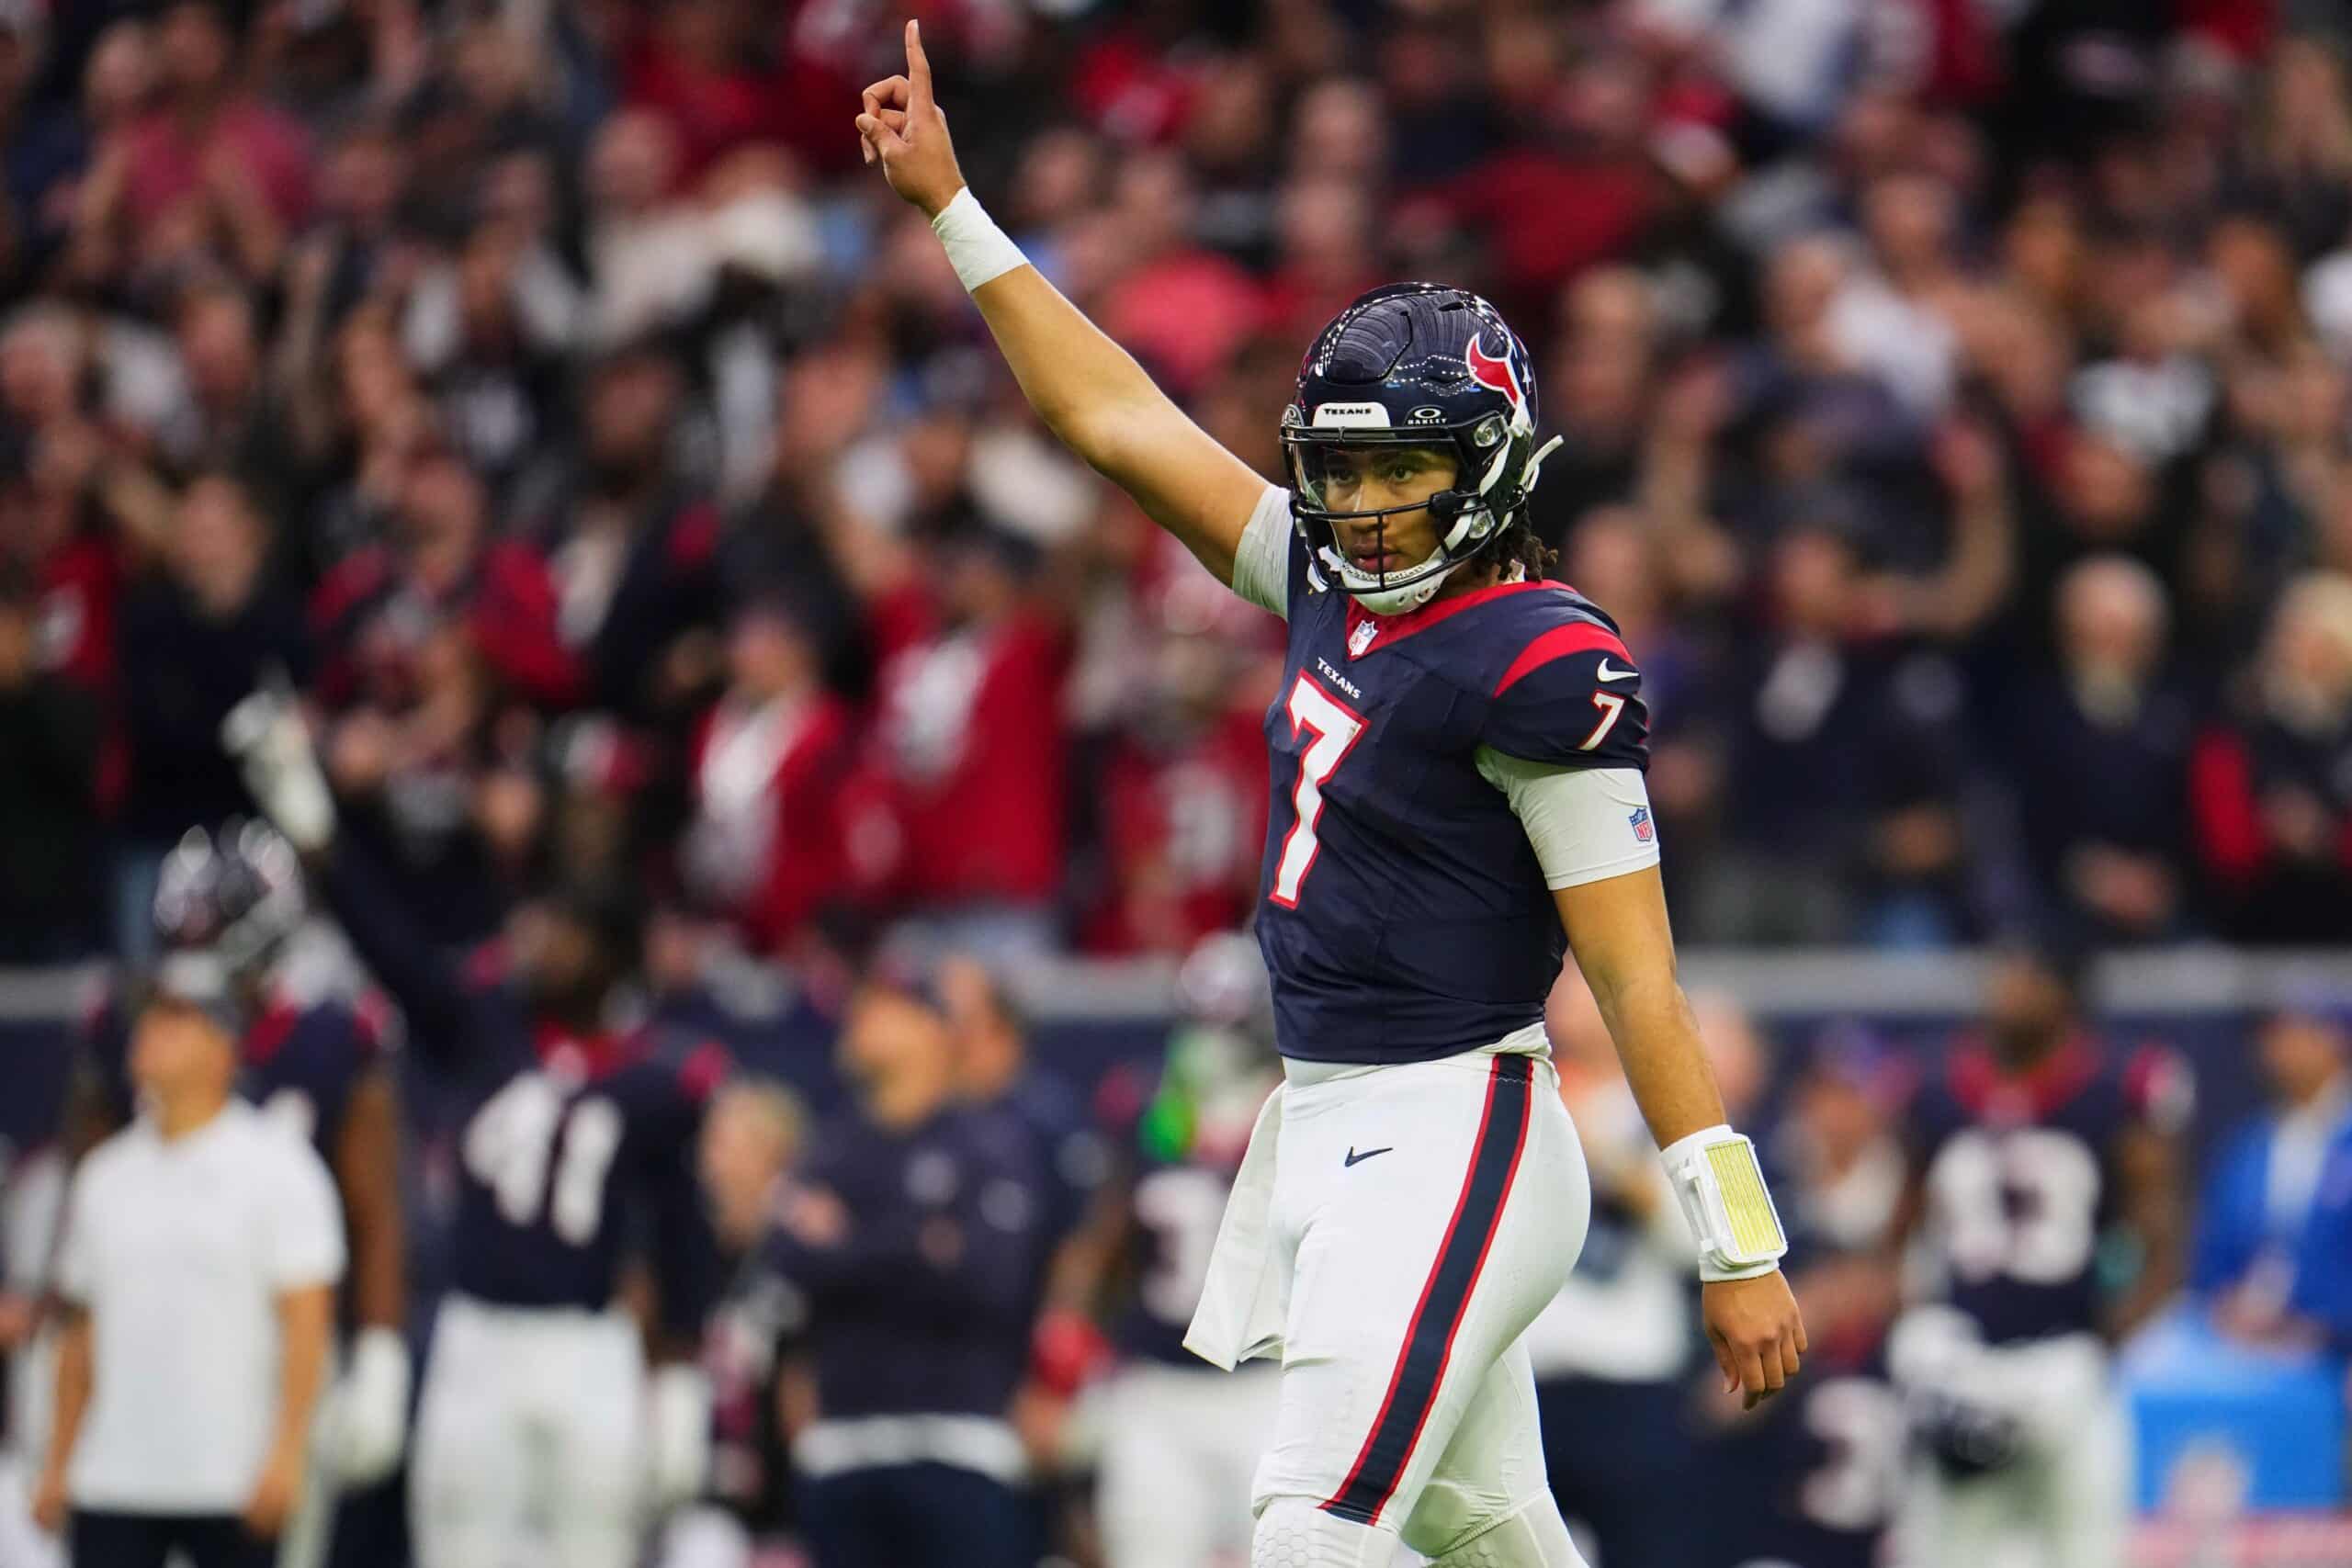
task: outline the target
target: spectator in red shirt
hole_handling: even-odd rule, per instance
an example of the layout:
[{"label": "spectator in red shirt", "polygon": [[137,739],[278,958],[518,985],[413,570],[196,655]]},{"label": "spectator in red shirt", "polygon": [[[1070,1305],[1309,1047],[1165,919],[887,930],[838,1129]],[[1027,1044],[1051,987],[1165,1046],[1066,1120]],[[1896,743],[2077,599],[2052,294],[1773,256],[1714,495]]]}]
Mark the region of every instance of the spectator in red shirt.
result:
[{"label": "spectator in red shirt", "polygon": [[1154,152],[1135,154],[1121,169],[1114,202],[1116,232],[1136,261],[1103,305],[1104,327],[1148,366],[1173,392],[1193,392],[1207,383],[1250,335],[1263,311],[1256,282],[1236,264],[1193,243],[1189,236],[1195,201],[1192,180],[1178,154]]},{"label": "spectator in red shirt", "polygon": [[1266,768],[1261,722],[1266,694],[1244,680],[1252,630],[1215,606],[1213,614],[1184,588],[1217,589],[1196,571],[1162,593],[1158,636],[1143,646],[1141,693],[1123,709],[1124,725],[1111,742],[1096,791],[1107,883],[1081,933],[1087,946],[1100,952],[1182,954],[1206,934],[1244,925],[1254,903],[1267,816]]},{"label": "spectator in red shirt", "polygon": [[418,686],[413,664],[441,623],[462,623],[490,673],[519,698],[545,705],[563,706],[578,700],[585,686],[580,665],[558,636],[558,597],[544,559],[521,542],[488,538],[482,486],[462,461],[442,451],[419,457],[402,481],[395,542],[360,549],[328,574],[311,603],[311,620],[323,652],[317,694],[333,708],[369,699],[395,711],[410,705]]},{"label": "spectator in red shirt", "polygon": [[0,520],[0,557],[12,558],[34,576],[40,595],[37,653],[43,669],[57,670],[88,688],[104,690],[111,682],[114,665],[114,615],[119,589],[119,556],[89,504],[105,466],[105,439],[84,410],[78,391],[89,370],[73,318],[63,310],[35,308],[13,319],[0,341],[0,447],[16,471]]},{"label": "spectator in red shirt", "polygon": [[821,683],[820,650],[792,597],[776,592],[752,597],[735,615],[728,644],[729,686],[699,725],[691,751],[692,819],[682,844],[683,879],[696,902],[727,914],[754,951],[787,951],[812,918],[846,891],[846,865],[842,835],[842,791],[850,761],[851,715]]},{"label": "spectator in red shirt", "polygon": [[1269,334],[1295,336],[1312,333],[1385,276],[1374,262],[1373,205],[1363,186],[1351,181],[1318,175],[1295,180],[1282,190],[1276,209],[1277,266],[1267,286],[1266,319]]},{"label": "spectator in red shirt", "polygon": [[1035,547],[1017,536],[976,523],[944,545],[944,626],[890,657],[880,672],[877,725],[869,770],[860,783],[850,834],[860,874],[916,919],[919,933],[990,958],[1050,950],[1056,937],[1054,902],[1061,889],[1066,861],[1066,737],[1060,694],[1068,653],[1063,631],[1034,600],[1030,589]]},{"label": "spectator in red shirt", "polygon": [[92,175],[82,220],[119,239],[130,239],[151,265],[191,243],[213,246],[249,278],[267,278],[281,263],[288,233],[306,218],[311,199],[311,152],[302,129],[243,90],[237,76],[235,35],[220,0],[173,0],[161,19],[157,52],[162,73],[161,103],[129,126],[119,141],[107,148]]},{"label": "spectator in red shirt", "polygon": [[2191,804],[2202,862],[2222,900],[2224,932],[2245,942],[2312,944],[2352,939],[2352,577],[2312,572],[2292,585],[2278,607],[2255,678],[2256,698],[2249,716],[2205,733],[2194,750],[2191,767]]}]

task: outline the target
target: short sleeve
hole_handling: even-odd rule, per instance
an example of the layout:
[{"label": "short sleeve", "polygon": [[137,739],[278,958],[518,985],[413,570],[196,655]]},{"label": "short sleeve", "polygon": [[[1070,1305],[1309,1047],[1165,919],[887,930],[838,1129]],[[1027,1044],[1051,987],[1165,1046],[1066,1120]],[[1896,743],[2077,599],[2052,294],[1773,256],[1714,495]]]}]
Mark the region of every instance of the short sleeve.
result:
[{"label": "short sleeve", "polygon": [[323,1162],[308,1143],[272,1133],[279,1168],[274,1179],[266,1179],[262,1200],[267,1206],[268,1247],[265,1266],[271,1289],[282,1292],[336,1283],[343,1276],[346,1262],[343,1218],[333,1181]]},{"label": "short sleeve", "polygon": [[1248,522],[1237,551],[1231,585],[1237,596],[1286,619],[1294,536],[1289,491],[1278,486],[1268,486]]},{"label": "short sleeve", "polygon": [[1482,747],[1476,758],[1481,774],[1503,792],[1522,824],[1549,888],[1556,890],[1622,875],[1658,863],[1659,849],[1642,773],[1634,768],[1577,768],[1530,762]]},{"label": "short sleeve", "polygon": [[1647,768],[1648,721],[1640,675],[1615,634],[1599,623],[1571,620],[1536,634],[1505,670],[1491,694],[1481,741],[1509,758],[1570,768]]},{"label": "short sleeve", "polygon": [[95,1260],[90,1238],[91,1181],[98,1168],[96,1154],[82,1160],[69,1185],[56,1262],[55,1285],[60,1297],[77,1305],[87,1305],[95,1288]]}]

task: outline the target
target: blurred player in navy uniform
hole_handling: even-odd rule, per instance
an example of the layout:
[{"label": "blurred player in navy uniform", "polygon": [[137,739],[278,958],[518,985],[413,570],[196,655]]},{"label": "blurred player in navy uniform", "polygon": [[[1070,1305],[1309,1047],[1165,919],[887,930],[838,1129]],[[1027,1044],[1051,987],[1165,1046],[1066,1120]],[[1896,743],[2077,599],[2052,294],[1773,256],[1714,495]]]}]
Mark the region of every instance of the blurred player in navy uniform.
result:
[{"label": "blurred player in navy uniform", "polygon": [[[213,832],[192,829],[162,862],[154,903],[157,942],[164,952],[208,952],[221,961],[243,1023],[239,1095],[314,1146],[337,1180],[351,1261],[338,1310],[346,1337],[342,1372],[313,1426],[322,1461],[310,1468],[304,1504],[288,1528],[281,1560],[295,1568],[323,1561],[332,1540],[335,1563],[357,1565],[398,1550],[398,1497],[387,1483],[401,1459],[408,1427],[411,1371],[405,1327],[404,1244],[398,1172],[400,1119],[392,1076],[381,1052],[382,1008],[378,998],[337,996],[314,965],[298,964],[289,951],[308,908],[300,869],[293,848],[265,823],[231,821]],[[71,1122],[77,1152],[130,1123],[135,1108],[130,1068],[130,1010],[111,998],[89,1020]]]},{"label": "blurred player in navy uniform", "polygon": [[1030,1458],[1007,1416],[1027,1370],[1046,1247],[1050,1187],[1035,1141],[1012,1120],[968,1104],[959,1093],[956,1043],[936,993],[899,977],[875,976],[863,983],[846,1020],[839,1060],[857,1096],[857,1110],[826,1124],[790,1177],[760,1265],[794,1301],[793,1316],[814,1371],[816,1416],[794,1437],[799,1518],[818,1568],[1028,1568],[1037,1558],[1036,1525],[1024,1495]]},{"label": "blurred player in navy uniform", "polygon": [[1171,1038],[1157,1082],[1144,1085],[1129,1135],[1114,1164],[1125,1203],[1114,1271],[1121,1285],[1111,1322],[1122,1364],[1103,1391],[1096,1514],[1107,1568],[1192,1568],[1247,1551],[1251,1524],[1248,1506],[1251,1472],[1272,1434],[1279,1377],[1270,1365],[1222,1374],[1183,1348],[1183,1337],[1205,1280],[1218,1226],[1257,1112],[1282,1077],[1274,1055],[1264,966],[1250,938],[1228,933],[1203,939],[1179,971],[1179,997],[1188,1020]]},{"label": "blurred player in navy uniform", "polygon": [[[663,1508],[698,1494],[707,1470],[711,1422],[707,1384],[692,1359],[714,1288],[715,1249],[696,1179],[694,1153],[704,1104],[727,1070],[715,1043],[628,1021],[626,984],[639,957],[634,907],[624,891],[571,886],[524,911],[506,943],[455,964],[425,937],[362,851],[337,839],[334,806],[299,714],[284,694],[263,692],[239,705],[223,729],[255,798],[316,869],[316,881],[362,959],[401,1007],[411,1047],[459,1088],[470,1107],[459,1141],[460,1181],[448,1293],[436,1321],[411,1470],[411,1522],[419,1568],[501,1568],[522,1560],[575,1568],[626,1568],[637,1559],[649,1504]],[[641,1325],[622,1307],[623,1268],[646,1254],[655,1286],[651,1322]]]},{"label": "blurred player in navy uniform", "polygon": [[2188,1082],[2175,1058],[2149,1048],[2124,1055],[2105,1048],[2082,1021],[2072,959],[2013,950],[1993,964],[1984,1038],[1958,1043],[1920,1096],[1912,1124],[1915,1188],[1906,1206],[1925,1286],[1895,1327],[1888,1355],[1921,1451],[1899,1529],[1908,1562],[1925,1568],[1975,1568],[2021,1546],[2041,1568],[2110,1568],[2122,1559],[2130,1507],[2131,1432],[2110,1378],[2109,1347],[2179,1287],[2185,1249],[2173,1136],[2188,1113]]},{"label": "blurred player in navy uniform", "polygon": [[959,953],[942,960],[933,982],[959,1045],[958,1090],[974,1104],[1011,1116],[1036,1141],[1038,1156],[1052,1185],[1046,1226],[1056,1243],[1078,1229],[1107,1172],[1107,1153],[1083,1099],[1065,1077],[1030,1059],[1023,1022],[997,976],[979,959]]},{"label": "blurred player in navy uniform", "polygon": [[1281,695],[1265,716],[1273,792],[1255,928],[1271,973],[1285,1081],[1253,1130],[1186,1343],[1216,1365],[1281,1357],[1276,1433],[1254,1481],[1253,1560],[1267,1568],[1356,1568],[1391,1559],[1399,1541],[1444,1563],[1560,1568],[1579,1560],[1546,1484],[1524,1330],[1566,1279],[1581,1247],[1589,1196],[1584,1162],[1547,1056],[1542,1006],[1569,949],[1595,993],[1700,1246],[1703,1318],[1725,1379],[1759,1401],[1796,1373],[1804,1331],[1777,1260],[1785,1246],[1749,1142],[1730,1128],[1676,970],[1645,787],[1646,720],[1638,666],[1600,609],[1555,581],[1526,513],[1544,455],[1531,355],[1491,303],[1455,288],[1401,283],[1365,293],[1323,330],[1306,355],[1279,430],[1292,484],[1274,487],[1201,430],[1023,257],[965,188],[915,24],[908,23],[906,73],[871,85],[856,121],[868,161],[928,217],[1023,392],[1048,427],[1238,592],[1288,623]]},{"label": "blurred player in navy uniform", "polygon": [[1707,1512],[1709,1568],[1878,1568],[1905,1477],[1906,1439],[1901,1400],[1886,1377],[1884,1346],[1898,1298],[1890,1243],[1906,1190],[1907,1168],[1897,1130],[1913,1074],[1898,1055],[1860,1032],[1838,1029],[1817,1040],[1770,1145],[1770,1164],[1790,1232],[1790,1277],[1805,1304],[1813,1344],[1808,1376],[1786,1397],[1745,1416],[1727,1413],[1726,1427],[1698,1461],[1724,1506]]},{"label": "blurred player in navy uniform", "polygon": [[1079,1386],[1099,1362],[1101,1340],[1087,1319],[1048,1309],[1088,1274],[1091,1237],[1086,1233],[1107,1174],[1108,1153],[1084,1099],[1064,1077],[1030,1057],[1024,1022],[1001,978],[978,957],[956,953],[939,964],[933,983],[957,1042],[959,1092],[976,1108],[1007,1120],[1035,1145],[1035,1157],[1046,1182],[1038,1300],[1044,1304],[1036,1325],[1030,1374],[1016,1397],[1012,1414],[1035,1466],[1038,1539],[1054,1544],[1059,1518],[1067,1513],[1069,1416]]}]

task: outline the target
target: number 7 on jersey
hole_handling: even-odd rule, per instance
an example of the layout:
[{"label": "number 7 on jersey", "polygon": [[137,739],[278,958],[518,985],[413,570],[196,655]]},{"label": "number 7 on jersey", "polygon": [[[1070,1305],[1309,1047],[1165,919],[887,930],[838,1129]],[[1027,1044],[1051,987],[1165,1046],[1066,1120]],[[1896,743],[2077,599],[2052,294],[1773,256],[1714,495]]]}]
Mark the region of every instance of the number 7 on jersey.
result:
[{"label": "number 7 on jersey", "polygon": [[1301,752],[1299,775],[1294,793],[1295,821],[1284,840],[1269,899],[1285,908],[1296,908],[1300,887],[1319,850],[1317,828],[1323,807],[1322,785],[1336,771],[1365,729],[1367,722],[1302,671],[1296,678],[1284,705],[1295,737],[1308,731],[1316,737]]}]

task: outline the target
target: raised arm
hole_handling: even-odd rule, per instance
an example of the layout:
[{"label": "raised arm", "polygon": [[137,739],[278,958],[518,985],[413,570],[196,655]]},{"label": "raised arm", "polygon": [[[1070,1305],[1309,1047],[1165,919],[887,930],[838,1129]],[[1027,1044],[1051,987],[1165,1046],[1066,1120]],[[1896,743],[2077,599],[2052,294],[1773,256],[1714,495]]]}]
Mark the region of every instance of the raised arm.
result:
[{"label": "raised arm", "polygon": [[221,724],[221,745],[238,762],[249,792],[261,809],[302,857],[312,886],[318,888],[364,964],[401,1009],[412,1044],[445,1062],[461,1060],[460,1053],[474,1043],[472,998],[459,972],[409,915],[365,854],[339,839],[333,796],[312,748],[304,721],[289,693],[266,686],[243,699]]},{"label": "raised arm", "polygon": [[981,210],[963,182],[915,21],[906,25],[907,72],[869,85],[856,123],[869,164],[878,162],[892,189],[933,220],[1026,398],[1055,434],[1087,463],[1126,491],[1222,581],[1230,583],[1240,536],[1268,482],[1201,429],[1157,387],[1137,363],[1031,266]]}]

